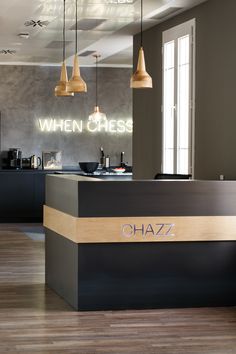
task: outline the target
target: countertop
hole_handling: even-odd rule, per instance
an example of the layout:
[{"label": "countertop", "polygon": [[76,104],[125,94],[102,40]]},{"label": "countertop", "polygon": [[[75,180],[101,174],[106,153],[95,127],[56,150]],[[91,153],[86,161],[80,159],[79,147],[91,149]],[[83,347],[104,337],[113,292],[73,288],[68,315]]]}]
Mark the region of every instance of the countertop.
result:
[{"label": "countertop", "polygon": [[65,174],[68,175],[72,174],[74,175],[89,176],[93,177],[98,176],[132,176],[132,173],[128,172],[121,173],[111,172],[100,171],[96,171],[93,173],[86,173],[79,169],[75,170],[70,169],[54,170],[31,169],[30,169],[0,169],[0,173],[17,173],[15,174],[24,173],[35,173],[52,174],[61,175]]}]

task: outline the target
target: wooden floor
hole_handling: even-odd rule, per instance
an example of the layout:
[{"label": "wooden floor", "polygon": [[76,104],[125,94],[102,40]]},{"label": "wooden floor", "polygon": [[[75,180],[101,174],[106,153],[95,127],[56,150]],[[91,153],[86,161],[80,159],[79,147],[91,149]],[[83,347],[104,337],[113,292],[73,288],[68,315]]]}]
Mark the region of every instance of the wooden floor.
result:
[{"label": "wooden floor", "polygon": [[36,354],[66,354],[125,353],[144,354],[148,353],[165,354],[230,354],[236,354],[236,308],[228,308],[181,309],[104,312],[75,312],[56,295],[44,286],[44,245],[42,241],[34,241],[29,238],[15,226],[0,225],[0,354],[19,354],[23,353]]}]

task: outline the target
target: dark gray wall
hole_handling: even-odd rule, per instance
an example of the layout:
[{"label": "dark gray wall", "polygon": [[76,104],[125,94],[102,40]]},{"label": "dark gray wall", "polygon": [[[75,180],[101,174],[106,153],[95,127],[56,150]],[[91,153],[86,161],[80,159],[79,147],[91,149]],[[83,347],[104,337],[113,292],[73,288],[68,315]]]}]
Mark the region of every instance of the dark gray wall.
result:
[{"label": "dark gray wall", "polygon": [[[147,69],[153,79],[154,86],[152,90],[142,91],[134,90],[133,103],[134,126],[133,143],[133,159],[135,178],[152,178],[156,173],[161,171],[162,123],[161,107],[162,97],[162,73],[161,69],[162,61],[161,55],[162,39],[162,32],[185,21],[196,18],[196,113],[195,136],[195,178],[204,179],[218,179],[220,174],[224,174],[228,178],[236,179],[236,106],[235,102],[236,92],[236,46],[235,42],[236,30],[235,16],[236,12],[236,0],[210,0],[155,27],[145,32],[144,37],[144,44]],[[134,57],[136,60],[139,44],[137,35],[134,40]]]},{"label": "dark gray wall", "polygon": [[[104,133],[93,134],[85,132],[78,134],[56,132],[52,133],[43,133],[38,130],[37,119],[51,117],[56,118],[75,119],[87,121],[89,115],[93,110],[95,102],[95,68],[82,68],[81,73],[88,86],[88,93],[77,95],[73,98],[54,98],[54,88],[59,79],[60,73],[60,67],[13,66],[0,66],[0,103],[2,139],[0,149],[7,150],[12,147],[18,147],[22,149],[23,155],[27,157],[33,154],[40,155],[42,150],[63,150],[63,165],[69,166],[76,165],[78,161],[98,161],[100,145],[104,147],[105,153],[111,155],[111,164],[118,164],[120,157],[120,152],[125,150],[125,161],[132,165],[132,134],[123,134],[123,135]],[[129,87],[131,69],[111,68],[99,68],[99,101],[102,111],[106,112],[108,119],[117,119],[132,118],[132,92]],[[72,71],[70,67],[68,74]]]}]

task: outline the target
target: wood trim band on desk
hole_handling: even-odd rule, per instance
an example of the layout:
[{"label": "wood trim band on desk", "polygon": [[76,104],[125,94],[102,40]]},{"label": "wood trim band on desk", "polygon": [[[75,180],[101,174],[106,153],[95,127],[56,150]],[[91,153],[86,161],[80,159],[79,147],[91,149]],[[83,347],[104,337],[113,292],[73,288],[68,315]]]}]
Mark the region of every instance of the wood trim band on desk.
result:
[{"label": "wood trim band on desk", "polygon": [[144,217],[120,217],[78,218],[49,207],[44,205],[44,226],[49,229],[67,238],[76,243],[107,243],[140,242],[175,242],[198,241],[236,241],[236,216],[188,216],[174,217],[170,216]]}]

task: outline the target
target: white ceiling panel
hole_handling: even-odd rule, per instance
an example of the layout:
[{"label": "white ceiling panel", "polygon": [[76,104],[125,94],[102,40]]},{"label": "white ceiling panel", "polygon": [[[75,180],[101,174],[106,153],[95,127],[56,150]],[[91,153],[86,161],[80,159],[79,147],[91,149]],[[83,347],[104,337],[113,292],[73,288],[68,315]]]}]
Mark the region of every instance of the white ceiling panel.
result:
[{"label": "white ceiling panel", "polygon": [[[15,54],[0,55],[0,64],[8,64],[13,63],[27,65],[60,65],[62,50],[60,46],[62,37],[63,0],[1,0],[0,13],[0,51],[9,49],[15,51]],[[102,57],[101,65],[118,66],[130,66],[132,62],[132,36],[140,30],[140,0],[126,0],[125,4],[123,0],[78,0],[78,22],[83,30],[78,31],[79,45],[79,52],[89,51],[98,51]],[[144,29],[149,28],[172,16],[170,8],[179,7],[181,12],[206,0],[144,0]],[[69,43],[66,48],[66,53],[68,65],[72,65],[75,31],[70,29],[75,25],[75,0],[66,0],[66,39]],[[94,59],[91,55],[80,58],[81,65],[94,65]],[[25,26],[26,21],[42,21],[46,26]],[[20,38],[19,33],[29,33],[29,39]],[[163,19],[162,14],[166,14]]]}]

